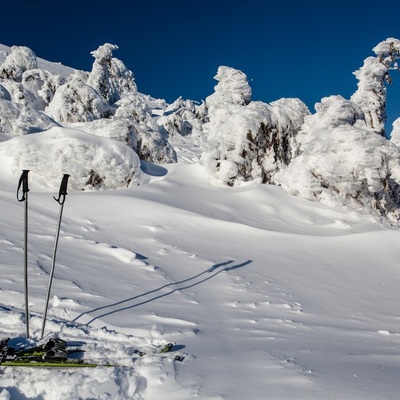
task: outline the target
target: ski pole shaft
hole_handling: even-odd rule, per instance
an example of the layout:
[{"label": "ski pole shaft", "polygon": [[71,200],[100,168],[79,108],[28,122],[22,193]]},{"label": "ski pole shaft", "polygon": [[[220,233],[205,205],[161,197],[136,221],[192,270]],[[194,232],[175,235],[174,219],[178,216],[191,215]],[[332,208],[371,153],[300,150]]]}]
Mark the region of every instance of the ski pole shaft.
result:
[{"label": "ski pole shaft", "polygon": [[60,228],[62,216],[63,208],[64,204],[61,204],[59,215],[58,224],[55,242],[54,246],[53,253],[52,265],[48,283],[47,293],[45,305],[44,315],[41,334],[41,339],[43,339],[47,315],[49,301],[51,290],[52,282],[54,274],[56,258]]},{"label": "ski pole shaft", "polygon": [[25,248],[24,253],[24,271],[25,303],[26,326],[26,334],[28,339],[30,335],[29,328],[29,309],[28,276],[28,195],[26,194],[25,208],[24,217],[25,222],[24,243],[25,243],[24,248]]},{"label": "ski pole shaft", "polygon": [[[24,280],[25,302],[26,326],[26,333],[28,339],[30,335],[29,332],[29,305],[28,282],[28,194],[29,190],[28,183],[28,176],[29,170],[23,170],[19,182],[17,190],[17,198],[19,202],[25,202],[24,221]],[[22,196],[20,196],[20,191],[22,185]]]},{"label": "ski pole shaft", "polygon": [[67,193],[67,187],[69,175],[68,174],[64,174],[60,187],[59,194],[59,199],[53,197],[60,205],[59,215],[56,234],[55,242],[53,252],[52,266],[49,278],[48,286],[43,319],[41,335],[41,339],[43,339],[44,335],[46,321],[49,301],[50,297],[52,282],[54,274],[58,244],[60,230],[63,211],[64,204]]}]

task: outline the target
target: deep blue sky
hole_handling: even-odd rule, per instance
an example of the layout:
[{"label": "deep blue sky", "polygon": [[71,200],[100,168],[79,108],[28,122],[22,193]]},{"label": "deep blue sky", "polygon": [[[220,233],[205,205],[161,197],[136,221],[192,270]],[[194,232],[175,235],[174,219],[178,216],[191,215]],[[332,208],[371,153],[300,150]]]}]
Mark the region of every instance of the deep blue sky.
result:
[{"label": "deep blue sky", "polygon": [[[173,0],[131,0],[63,1],[23,0],[3,2],[1,7],[0,42],[5,45],[24,45],[30,47],[39,57],[89,71],[93,62],[90,52],[106,42],[118,45],[119,49],[113,55],[122,60],[135,75],[139,91],[171,102],[180,96],[200,101],[212,93],[216,82],[213,78],[219,65],[227,65],[241,70],[247,74],[253,90],[253,99],[268,102],[284,97],[299,97],[314,111],[314,104],[326,95],[340,94],[347,98],[356,90],[357,82],[352,72],[362,66],[363,60],[372,54],[372,47],[388,37],[400,38],[400,0],[373,2],[365,0],[291,0],[287,1],[251,0],[205,0],[195,1]],[[391,120],[400,115],[400,73],[393,73],[394,83],[388,94],[388,112]]]}]

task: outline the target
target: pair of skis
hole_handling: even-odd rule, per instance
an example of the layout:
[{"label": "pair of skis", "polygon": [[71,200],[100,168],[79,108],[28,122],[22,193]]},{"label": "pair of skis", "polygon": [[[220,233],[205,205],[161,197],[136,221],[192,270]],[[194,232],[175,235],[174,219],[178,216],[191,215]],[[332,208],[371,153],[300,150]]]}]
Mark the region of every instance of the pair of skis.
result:
[{"label": "pair of skis", "polygon": [[[72,354],[86,351],[79,348],[70,348],[67,342],[58,338],[51,338],[40,345],[27,348],[15,348],[9,345],[10,338],[5,338],[0,341],[0,366],[5,367],[28,367],[51,368],[74,368],[79,367],[84,368],[107,367],[124,367],[124,365],[116,363],[100,363],[78,358],[69,358]],[[173,351],[173,343],[168,343],[157,347],[149,351],[144,351],[136,350],[135,353],[137,358],[153,354],[159,354],[160,356]],[[173,360],[181,362],[185,359],[184,355],[174,355]]]},{"label": "pair of skis", "polygon": [[[17,198],[19,202],[25,202],[24,223],[24,278],[25,300],[26,328],[26,333],[28,339],[30,335],[29,328],[29,308],[28,279],[28,194],[29,190],[28,181],[28,176],[29,170],[23,170],[18,184],[17,193]],[[68,181],[70,175],[64,173],[60,186],[58,198],[53,197],[60,205],[59,215],[56,235],[53,253],[52,264],[48,285],[42,328],[41,335],[41,339],[43,339],[47,315],[49,301],[55,265],[60,229],[64,204],[66,198]],[[19,194],[21,190],[23,194]]]}]

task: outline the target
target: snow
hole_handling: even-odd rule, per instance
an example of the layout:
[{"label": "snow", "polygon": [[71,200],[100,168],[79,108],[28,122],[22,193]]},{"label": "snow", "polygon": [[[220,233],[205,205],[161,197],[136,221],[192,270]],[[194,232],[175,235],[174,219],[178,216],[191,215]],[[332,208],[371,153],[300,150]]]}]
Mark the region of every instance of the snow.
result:
[{"label": "snow", "polygon": [[[148,184],[112,191],[80,192],[71,190],[66,199],[46,334],[55,334],[73,343],[80,343],[92,361],[115,362],[128,367],[100,367],[93,370],[66,370],[2,369],[1,398],[62,399],[190,399],[241,399],[245,397],[257,399],[394,398],[400,391],[397,374],[399,363],[398,341],[400,336],[397,308],[399,297],[398,243],[399,231],[386,229],[357,214],[292,197],[276,186],[250,184],[240,188],[211,187],[202,168],[197,163],[162,165],[165,174],[148,175]],[[1,337],[10,336],[24,344],[23,251],[23,209],[11,188],[0,192],[2,214],[1,223],[2,281],[0,295]],[[31,191],[29,199],[30,212],[29,261],[31,343],[39,338],[59,205],[52,199],[53,191]],[[176,353],[186,355],[183,362],[148,355],[133,362],[133,348],[149,348],[169,341],[175,342]]]},{"label": "snow", "polygon": [[[366,125],[363,105],[336,95],[322,99],[313,115],[299,99],[282,99],[270,104],[250,101],[251,93],[245,74],[228,67],[219,67],[216,90],[202,106],[179,99],[172,105],[136,92],[133,77],[118,60],[111,86],[116,90],[111,100],[98,93],[114,113],[102,118],[86,119],[83,111],[74,111],[74,121],[53,121],[46,110],[54,99],[51,109],[61,111],[58,94],[63,93],[63,78],[80,95],[88,92],[88,74],[38,59],[33,70],[22,72],[22,83],[3,79],[0,88],[0,231],[0,337],[11,337],[11,346],[26,346],[39,343],[60,205],[54,201],[63,173],[71,174],[63,214],[50,303],[46,324],[46,337],[58,336],[85,351],[76,355],[95,363],[116,365],[91,369],[45,369],[0,367],[0,399],[26,400],[127,399],[143,400],[174,399],[234,400],[253,399],[391,399],[399,397],[400,335],[398,308],[400,297],[398,203],[389,196],[396,197],[400,180],[398,132],[390,142]],[[30,169],[28,257],[30,339],[25,336],[25,307],[23,269],[24,247],[24,203],[17,202],[16,189],[22,169]],[[151,353],[154,348],[173,341],[173,352],[163,355]],[[14,93],[24,93],[32,98],[18,104]],[[99,60],[112,44],[92,52]],[[100,61],[95,68],[99,83],[103,72]],[[28,75],[37,77],[32,85],[23,80]],[[375,51],[385,55],[388,50],[383,44]],[[262,148],[262,138],[270,133],[269,142]],[[12,50],[0,45],[1,53]],[[264,179],[277,185],[259,183]],[[139,357],[136,349],[147,352]],[[216,140],[220,147],[211,149]]]}]

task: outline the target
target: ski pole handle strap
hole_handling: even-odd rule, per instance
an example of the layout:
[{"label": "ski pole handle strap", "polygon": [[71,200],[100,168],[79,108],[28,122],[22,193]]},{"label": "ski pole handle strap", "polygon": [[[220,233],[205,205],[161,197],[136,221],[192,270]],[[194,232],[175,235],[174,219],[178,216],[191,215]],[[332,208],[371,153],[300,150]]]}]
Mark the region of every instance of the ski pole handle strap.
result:
[{"label": "ski pole handle strap", "polygon": [[[28,183],[28,176],[29,170],[23,170],[23,171],[20,177],[17,190],[17,200],[20,202],[22,202],[26,200],[26,193],[29,192]],[[22,195],[19,194],[21,187],[22,185]]]},{"label": "ski pole handle strap", "polygon": [[70,176],[71,175],[65,174],[64,175],[61,182],[59,192],[59,196],[57,200],[57,198],[53,196],[54,199],[61,205],[63,205],[65,201],[65,198],[67,194],[67,190],[68,180]]}]

